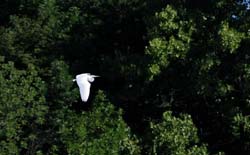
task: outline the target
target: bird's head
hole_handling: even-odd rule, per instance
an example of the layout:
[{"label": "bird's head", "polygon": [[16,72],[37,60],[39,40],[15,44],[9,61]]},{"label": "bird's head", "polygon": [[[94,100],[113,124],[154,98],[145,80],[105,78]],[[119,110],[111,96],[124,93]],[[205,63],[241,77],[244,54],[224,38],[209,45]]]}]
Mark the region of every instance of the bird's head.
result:
[{"label": "bird's head", "polygon": [[90,82],[94,82],[94,81],[96,77],[100,77],[101,76],[93,75],[89,75],[87,78],[88,81]]}]

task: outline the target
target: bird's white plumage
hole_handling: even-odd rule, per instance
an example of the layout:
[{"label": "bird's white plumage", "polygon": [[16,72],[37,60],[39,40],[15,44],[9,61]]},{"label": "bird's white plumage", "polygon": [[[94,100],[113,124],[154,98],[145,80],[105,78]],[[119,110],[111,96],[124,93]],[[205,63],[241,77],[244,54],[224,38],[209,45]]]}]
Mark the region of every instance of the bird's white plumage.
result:
[{"label": "bird's white plumage", "polygon": [[82,73],[84,74],[80,74],[75,77],[77,78],[72,81],[76,81],[79,87],[81,99],[82,101],[87,102],[87,101],[89,97],[91,84],[90,82],[93,82],[95,77],[99,77],[95,75],[91,75],[90,73]]}]

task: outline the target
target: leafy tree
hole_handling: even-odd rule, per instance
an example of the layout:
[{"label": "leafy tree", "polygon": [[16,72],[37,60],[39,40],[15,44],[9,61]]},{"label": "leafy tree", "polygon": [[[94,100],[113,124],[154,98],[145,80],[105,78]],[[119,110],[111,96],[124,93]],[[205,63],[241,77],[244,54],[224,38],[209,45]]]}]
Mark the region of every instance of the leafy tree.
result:
[{"label": "leafy tree", "polygon": [[[5,60],[1,60],[0,81],[0,113],[0,138],[0,150],[2,154],[113,154],[202,154],[215,153],[222,151],[226,154],[250,154],[249,146],[250,76],[249,50],[250,40],[250,19],[249,0],[203,0],[167,0],[146,1],[138,0],[111,0],[107,1],[91,0],[31,0],[2,0],[0,4],[0,55],[4,56]],[[72,76],[84,72],[96,73],[102,77],[94,83],[89,103],[82,104],[79,97],[78,87],[72,81]],[[100,92],[94,100],[96,88],[104,90],[110,102]],[[162,123],[157,122],[164,114]],[[139,137],[141,146],[135,137]],[[148,129],[150,122],[154,122]],[[185,134],[181,134],[182,128]]]},{"label": "leafy tree", "polygon": [[198,146],[199,139],[197,133],[197,129],[193,123],[191,118],[190,115],[181,115],[180,118],[179,118],[172,116],[172,112],[168,111],[164,113],[162,122],[158,123],[151,123],[150,127],[152,131],[152,135],[153,145],[151,149],[152,149],[152,154],[169,155],[194,155],[192,154],[201,155],[207,155],[208,153],[207,149],[205,145]]},{"label": "leafy tree", "polygon": [[113,105],[109,103],[102,91],[99,91],[93,103],[91,111],[78,114],[73,111],[67,111],[67,114],[65,114],[65,121],[60,127],[59,132],[61,136],[61,139],[66,148],[65,148],[68,154],[84,154],[88,155],[101,154],[105,155],[106,154],[130,154],[132,155],[140,153],[140,149],[138,146],[138,141],[131,133],[129,128],[123,120],[122,117],[122,110],[116,109]]},{"label": "leafy tree", "polygon": [[155,18],[156,22],[154,23],[152,28],[150,28],[149,33],[150,37],[153,39],[149,41],[149,47],[146,47],[146,54],[150,56],[152,61],[149,66],[149,74],[151,81],[154,76],[159,74],[162,68],[166,68],[170,62],[176,59],[184,59],[188,50],[190,45],[191,37],[194,27],[191,20],[184,20],[179,16],[178,16],[177,12],[174,8],[167,4],[167,7],[160,12],[155,13]]},{"label": "leafy tree", "polygon": [[0,123],[1,127],[0,132],[0,150],[1,154],[35,154],[37,150],[41,149],[41,143],[44,143],[46,137],[44,137],[44,131],[42,127],[46,122],[46,115],[48,111],[48,106],[45,99],[45,93],[46,89],[45,84],[38,75],[33,65],[29,65],[26,70],[20,70],[16,69],[13,62],[5,62],[1,59],[0,66]]},{"label": "leafy tree", "polygon": [[[246,78],[249,58],[247,52],[249,37],[248,31],[245,27],[249,27],[246,21],[249,17],[249,11],[239,3],[233,1],[229,1],[218,0],[218,1],[209,3],[210,9],[198,8],[185,4],[195,4],[195,1],[174,3],[170,5],[164,10],[155,15],[152,21],[157,21],[149,27],[149,35],[154,37],[150,40],[145,52],[149,57],[149,78],[151,81],[145,94],[150,94],[146,101],[151,104],[149,106],[152,112],[148,115],[155,117],[159,116],[156,111],[162,112],[164,108],[179,113],[188,113],[192,115],[202,138],[208,141],[213,153],[221,149],[227,152],[236,152],[240,150],[244,154],[248,153],[247,149],[236,144],[235,138],[232,133],[231,126],[236,124],[233,120],[244,112],[241,122],[245,122],[244,117],[250,115],[245,109],[249,108],[248,99],[249,78]],[[176,42],[169,42],[170,35],[176,37]],[[182,48],[172,50],[167,47],[178,47],[174,45]],[[165,27],[163,20],[167,23]],[[176,7],[181,3],[181,7]],[[180,33],[183,29],[185,33]],[[185,37],[184,41],[181,37]],[[244,139],[245,143],[248,140]],[[190,7],[195,9],[191,10]]]},{"label": "leafy tree", "polygon": [[63,107],[64,106],[68,108],[72,102],[76,102],[77,99],[75,98],[79,98],[79,91],[77,86],[74,88],[73,89],[74,82],[72,81],[73,79],[69,72],[69,67],[64,61],[60,60],[56,60],[51,63],[50,69],[47,75],[48,75],[47,78],[49,79],[48,90],[47,99],[48,97],[52,105],[51,106],[52,109],[59,109]]},{"label": "leafy tree", "polygon": [[234,117],[232,125],[232,133],[236,140],[236,141],[240,143],[240,146],[241,150],[247,153],[249,153],[250,151],[249,147],[250,145],[250,123],[249,116],[243,116],[243,115],[239,113]]},{"label": "leafy tree", "polygon": [[60,50],[63,43],[61,42],[68,40],[68,34],[72,26],[78,19],[79,10],[75,7],[70,7],[67,11],[63,12],[59,9],[57,5],[55,0],[44,0],[35,8],[33,8],[37,10],[37,17],[33,18],[23,15],[10,15],[9,26],[5,28],[3,27],[0,32],[0,48],[1,54],[5,56],[7,60],[14,61],[21,66],[31,63],[39,66],[43,66],[43,68],[40,68],[42,72],[47,72],[48,65],[52,61],[57,58],[64,57],[60,54]]}]

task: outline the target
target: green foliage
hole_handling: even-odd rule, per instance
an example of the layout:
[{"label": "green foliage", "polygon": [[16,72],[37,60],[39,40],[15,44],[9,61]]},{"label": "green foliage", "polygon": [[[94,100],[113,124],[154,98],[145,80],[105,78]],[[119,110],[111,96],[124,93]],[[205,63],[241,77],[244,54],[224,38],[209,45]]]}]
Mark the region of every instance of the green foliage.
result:
[{"label": "green foliage", "polygon": [[237,31],[231,28],[229,28],[229,24],[226,22],[222,22],[220,31],[219,32],[220,38],[221,36],[221,40],[222,46],[226,49],[224,50],[229,50],[230,53],[232,53],[236,52],[236,50],[240,45],[241,41],[244,37],[244,34]]},{"label": "green foliage", "polygon": [[250,121],[249,114],[248,116],[244,116],[240,113],[235,116],[234,115],[232,126],[232,133],[238,141],[240,141],[241,144],[244,151],[245,149],[246,153],[248,151],[250,151]]},{"label": "green foliage", "polygon": [[27,150],[27,153],[36,151],[37,144],[39,143],[42,133],[41,126],[45,124],[45,115],[47,114],[48,108],[46,103],[44,94],[46,89],[44,82],[38,76],[34,66],[31,65],[30,64],[26,70],[20,70],[16,69],[13,62],[1,62],[0,65],[0,126],[1,124],[0,133],[0,150],[1,154],[19,154],[22,150]]},{"label": "green foliage", "polygon": [[[75,112],[77,111],[72,111],[72,108],[79,98],[79,91],[77,87],[74,88],[73,85],[77,85],[71,80],[73,79],[69,72],[69,67],[64,61],[56,60],[51,63],[47,76],[49,82],[47,82],[47,92],[46,97],[48,101],[49,109],[49,114],[47,117],[47,121],[46,126],[49,139],[46,146],[46,151],[42,151],[42,153],[61,154],[64,150],[64,145],[62,145],[61,135],[59,129],[64,126],[67,121],[72,121],[80,116]],[[69,119],[72,114],[72,120],[67,120]]]},{"label": "green foliage", "polygon": [[57,108],[65,106],[68,106],[78,98],[79,98],[79,91],[77,87],[76,86],[74,90],[73,88],[74,82],[72,81],[73,77],[69,74],[69,67],[64,61],[56,60],[51,63],[50,71],[48,73],[50,84],[49,82],[48,89],[48,98],[49,96],[51,103],[52,101],[56,109]]},{"label": "green foliage", "polygon": [[163,113],[163,121],[160,123],[154,124],[156,123],[152,123],[151,126],[153,137],[153,139],[152,154],[169,155],[194,155],[192,154],[200,155],[204,155],[208,154],[207,149],[205,145],[199,146],[197,145],[199,140],[197,133],[197,129],[193,123],[191,118],[190,115],[183,115],[179,118],[172,116],[172,112],[168,111]]},{"label": "green foliage", "polygon": [[[224,154],[250,154],[249,122],[250,108],[250,24],[249,5],[249,1],[218,0],[214,1],[208,0],[201,1],[193,0],[146,1],[140,0],[111,0],[107,1],[93,0],[31,0],[2,0],[0,4],[0,56],[0,73],[0,154],[142,154]],[[85,105],[81,101],[77,84],[71,81],[75,75],[84,72],[88,72],[102,76],[91,85],[91,95],[89,100]],[[92,98],[98,89],[104,90],[109,102],[103,93],[99,92],[94,101]],[[164,112],[162,123],[157,122]]]},{"label": "green foliage", "polygon": [[[36,9],[38,13],[35,19],[24,16],[10,15],[10,26],[6,28],[2,29],[0,37],[0,54],[4,55],[7,60],[16,61],[21,64],[26,65],[30,63],[40,65],[48,64],[52,59],[56,57],[60,57],[59,51],[55,49],[57,49],[62,40],[68,40],[68,34],[73,24],[78,21],[79,13],[79,9],[75,7],[70,7],[66,12],[61,12],[56,4],[56,0],[44,0]],[[46,72],[45,68],[41,68],[42,71]]]},{"label": "green foliage", "polygon": [[184,59],[189,48],[191,39],[191,36],[194,29],[194,26],[191,20],[188,20],[180,16],[175,9],[171,6],[167,4],[167,7],[160,12],[155,13],[155,18],[156,22],[150,30],[149,28],[149,33],[152,38],[149,42],[149,46],[146,49],[145,53],[151,57],[151,62],[149,65],[149,79],[152,80],[154,76],[159,74],[162,68],[166,68],[172,60],[179,59]]},{"label": "green foliage", "polygon": [[131,133],[125,122],[124,122],[122,118],[122,114],[121,110],[117,109],[111,104],[107,100],[103,92],[99,91],[93,103],[92,111],[86,112],[82,112],[81,114],[77,114],[71,111],[68,111],[65,122],[61,126],[59,130],[61,137],[62,141],[66,147],[68,154],[83,154],[90,155],[101,154],[105,155],[112,154],[123,154],[130,155],[139,154],[140,150],[138,146],[138,142]]}]

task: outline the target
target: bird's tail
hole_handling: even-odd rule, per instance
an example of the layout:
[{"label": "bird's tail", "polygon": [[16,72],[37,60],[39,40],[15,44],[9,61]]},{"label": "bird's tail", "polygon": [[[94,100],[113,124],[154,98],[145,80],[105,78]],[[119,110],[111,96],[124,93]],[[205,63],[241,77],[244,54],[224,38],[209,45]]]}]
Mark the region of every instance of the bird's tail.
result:
[{"label": "bird's tail", "polygon": [[75,79],[71,80],[74,82],[77,80]]}]

